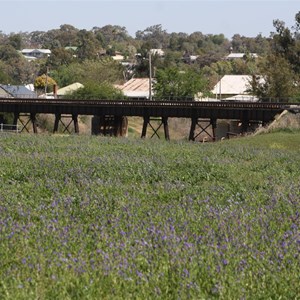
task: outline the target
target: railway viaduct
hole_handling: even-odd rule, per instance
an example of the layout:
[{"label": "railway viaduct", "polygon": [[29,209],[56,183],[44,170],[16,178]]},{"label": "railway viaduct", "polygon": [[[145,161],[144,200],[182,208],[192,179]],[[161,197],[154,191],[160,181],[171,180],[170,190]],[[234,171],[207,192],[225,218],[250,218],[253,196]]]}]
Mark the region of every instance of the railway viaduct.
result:
[{"label": "railway viaduct", "polygon": [[[168,118],[191,118],[191,125],[189,135],[189,140],[194,140],[202,132],[207,132],[208,125],[211,127],[212,139],[215,139],[215,131],[218,119],[239,120],[242,125],[242,132],[246,132],[250,123],[259,123],[264,125],[273,120],[275,116],[284,110],[299,111],[300,109],[299,103],[290,103],[278,102],[274,103],[252,102],[224,102],[214,101],[210,102],[202,101],[145,101],[128,99],[124,100],[87,100],[49,99],[31,98],[27,99],[21,98],[0,98],[0,112],[14,113],[14,125],[17,125],[18,122],[22,124],[21,131],[28,131],[28,126],[32,126],[33,133],[37,133],[37,122],[36,118],[37,114],[51,114],[55,115],[55,119],[53,128],[53,132],[57,132],[59,123],[64,125],[65,131],[69,131],[70,126],[73,126],[75,133],[79,133],[78,118],[79,115],[90,115],[104,119],[109,118],[117,119],[126,116],[138,116],[143,118],[143,125],[141,136],[146,138],[147,128],[151,127],[156,135],[158,128],[155,129],[151,124],[152,117],[161,120],[159,127],[163,126],[166,139],[170,139],[168,124]],[[204,120],[208,123],[205,127],[202,125]],[[28,118],[24,123],[24,116]],[[68,118],[67,123],[66,122],[64,118]]]}]

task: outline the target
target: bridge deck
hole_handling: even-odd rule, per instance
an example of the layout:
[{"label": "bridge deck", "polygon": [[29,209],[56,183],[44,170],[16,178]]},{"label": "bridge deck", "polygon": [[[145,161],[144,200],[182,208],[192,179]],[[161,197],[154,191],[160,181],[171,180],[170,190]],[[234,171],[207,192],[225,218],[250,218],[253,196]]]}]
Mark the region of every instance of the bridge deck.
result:
[{"label": "bridge deck", "polygon": [[129,100],[79,100],[57,99],[48,99],[0,98],[0,112],[27,113],[71,114],[84,115],[95,115],[102,116],[106,115],[127,116],[136,116],[171,117],[200,118],[223,119],[238,119],[259,120],[267,122],[273,119],[275,115],[281,112],[292,104],[284,103],[268,103],[246,102],[217,102],[194,101],[184,102],[178,101],[174,102],[168,101],[151,101]]}]

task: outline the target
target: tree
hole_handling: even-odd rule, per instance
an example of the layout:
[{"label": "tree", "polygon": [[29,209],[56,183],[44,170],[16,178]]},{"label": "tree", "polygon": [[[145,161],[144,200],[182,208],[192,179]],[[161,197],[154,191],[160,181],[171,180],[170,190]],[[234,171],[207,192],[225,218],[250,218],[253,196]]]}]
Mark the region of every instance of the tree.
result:
[{"label": "tree", "polygon": [[81,88],[74,92],[65,96],[65,98],[69,99],[73,99],[94,100],[92,99],[101,100],[111,100],[124,99],[124,94],[119,90],[109,83],[108,82],[104,82],[100,84],[93,83],[89,83],[82,88]]},{"label": "tree", "polygon": [[9,41],[10,45],[16,49],[17,50],[21,50],[22,44],[22,38],[20,34],[13,34],[9,36]]},{"label": "tree", "polygon": [[162,70],[164,69],[158,70],[156,74],[156,79],[154,85],[155,98],[159,100],[180,100],[178,101],[193,100],[195,95],[200,93],[204,96],[209,95],[208,83],[201,74],[196,71],[191,69],[187,69],[186,71],[180,71],[178,68],[173,67]]},{"label": "tree", "polygon": [[59,30],[57,32],[56,40],[57,39],[59,40],[62,47],[71,46],[75,46],[77,43],[77,33],[80,31],[73,26],[68,24],[64,24],[62,25],[61,25]]},{"label": "tree", "polygon": [[86,59],[96,59],[99,48],[101,48],[100,42],[97,40],[92,32],[85,30],[80,30],[78,33],[78,41],[79,45],[77,50],[78,58],[82,61]]},{"label": "tree", "polygon": [[300,12],[295,15],[296,23],[294,27],[296,31],[292,32],[289,28],[286,27],[284,22],[277,19],[277,20],[272,21],[277,33],[273,33],[272,44],[271,42],[272,48],[272,52],[276,55],[280,55],[284,57],[291,65],[293,69],[296,73],[300,73],[300,41],[297,37],[297,31],[299,30]]},{"label": "tree", "polygon": [[51,92],[49,91],[53,90],[53,86],[56,85],[56,81],[52,78],[51,77],[46,75],[47,74],[42,74],[44,75],[39,76],[35,79],[34,84],[35,89],[42,91],[46,90],[46,92]]},{"label": "tree", "polygon": [[295,96],[295,95],[299,94],[299,88],[296,83],[298,77],[293,70],[289,62],[283,57],[270,54],[266,58],[261,60],[260,64],[258,66],[260,76],[254,76],[250,83],[251,85],[250,92],[259,97],[262,101],[266,100],[268,101],[271,99],[275,101],[286,101],[290,98]]},{"label": "tree", "polygon": [[183,65],[182,54],[182,53],[177,51],[173,51],[167,50],[169,51],[165,51],[165,56],[163,60],[163,68],[176,67],[180,67],[178,66]]},{"label": "tree", "polygon": [[166,30],[162,29],[162,24],[157,24],[159,25],[154,25],[146,28],[145,30],[141,31],[140,30],[136,32],[136,39],[137,39],[149,42],[151,46],[151,48],[166,48],[168,44],[169,40],[169,36]]},{"label": "tree", "polygon": [[[294,97],[299,94],[300,72],[300,41],[297,37],[297,31],[299,27],[300,12],[295,16],[296,24],[294,28],[296,32],[293,33],[290,29],[286,27],[284,22],[279,20],[275,20],[272,22],[277,32],[272,34],[271,48],[271,53],[261,60],[260,64],[258,66],[258,72],[259,76],[254,76],[251,85],[251,89],[254,94],[261,98],[272,98],[277,101],[284,100]],[[259,77],[262,77],[264,81],[260,80]]]},{"label": "tree", "polygon": [[10,83],[19,84],[23,84],[32,82],[33,78],[36,76],[38,67],[34,62],[29,62],[16,50],[10,45],[4,45],[0,47],[0,59],[2,63],[1,69],[7,74],[6,80],[11,79]]},{"label": "tree", "polygon": [[68,65],[72,62],[74,61],[74,55],[72,51],[73,50],[67,50],[64,48],[56,48],[54,49],[53,49],[51,54],[48,58],[47,61],[47,65],[51,67],[52,69],[64,65]]},{"label": "tree", "polygon": [[5,84],[9,84],[13,83],[13,79],[8,75],[8,70],[7,72],[8,67],[4,62],[0,61],[0,83]]},{"label": "tree", "polygon": [[18,59],[22,56],[19,53],[13,46],[9,45],[4,45],[0,46],[0,60],[8,62],[15,59]]},{"label": "tree", "polygon": [[203,69],[203,74],[207,77],[205,78],[209,78],[210,87],[213,88],[214,85],[226,74],[232,74],[233,70],[233,67],[231,62],[229,61],[224,60],[213,63],[209,66],[205,66]]},{"label": "tree", "polygon": [[41,48],[43,44],[47,43],[46,42],[45,35],[46,33],[43,31],[34,31],[30,33],[29,38],[30,43],[31,47],[36,48]]},{"label": "tree", "polygon": [[92,30],[95,35],[95,36],[100,42],[103,48],[107,46],[113,42],[123,42],[128,41],[131,39],[125,27],[123,27],[116,25],[107,25],[101,28],[95,26]]},{"label": "tree", "polygon": [[65,86],[71,84],[75,82],[79,82],[85,85],[92,82],[99,84],[105,81],[113,83],[117,83],[123,80],[123,66],[117,62],[113,61],[110,57],[105,57],[96,61],[92,60],[86,60],[82,62],[74,62],[69,65],[63,65],[59,67],[51,72],[52,77],[58,82],[59,86]]}]

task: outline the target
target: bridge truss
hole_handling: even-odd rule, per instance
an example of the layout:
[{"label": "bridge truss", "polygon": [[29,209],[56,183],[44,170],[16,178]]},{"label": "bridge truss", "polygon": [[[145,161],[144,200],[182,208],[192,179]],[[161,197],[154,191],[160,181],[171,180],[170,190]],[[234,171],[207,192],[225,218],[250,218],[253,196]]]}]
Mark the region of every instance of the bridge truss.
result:
[{"label": "bridge truss", "polygon": [[[169,118],[191,118],[191,126],[189,136],[189,140],[194,140],[203,132],[209,135],[213,141],[215,138],[215,131],[218,119],[235,120],[239,120],[242,125],[242,131],[247,133],[248,125],[252,122],[259,122],[263,125],[273,120],[276,115],[287,109],[299,109],[299,104],[283,103],[235,102],[225,102],[214,101],[210,102],[202,101],[150,101],[132,100],[128,99],[124,100],[88,100],[48,99],[0,98],[0,112],[8,112],[14,114],[14,125],[20,122],[23,126],[21,131],[29,131],[29,126],[32,125],[32,131],[37,134],[37,129],[36,114],[53,114],[55,117],[53,132],[57,132],[59,124],[62,124],[65,132],[71,133],[70,127],[73,126],[75,133],[79,133],[78,118],[79,115],[89,115],[101,118],[118,118],[126,116],[138,116],[143,118],[143,125],[141,135],[142,139],[146,137],[147,129],[150,128],[153,133],[151,137],[158,136],[158,131],[161,127],[164,129],[165,139],[170,140],[168,121]],[[159,125],[156,127],[150,123],[154,120],[159,120]],[[24,115],[28,119],[24,124]],[[210,126],[210,132],[207,131]]]}]

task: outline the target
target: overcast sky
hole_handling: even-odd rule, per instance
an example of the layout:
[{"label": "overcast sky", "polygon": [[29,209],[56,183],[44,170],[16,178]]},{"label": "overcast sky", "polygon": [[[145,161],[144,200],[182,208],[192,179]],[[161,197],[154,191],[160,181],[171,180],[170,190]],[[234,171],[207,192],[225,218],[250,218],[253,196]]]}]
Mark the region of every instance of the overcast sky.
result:
[{"label": "overcast sky", "polygon": [[183,1],[154,0],[150,1],[141,0],[137,1],[115,0],[108,1],[96,0],[40,0],[36,1],[14,0],[6,1],[0,0],[0,31],[6,34],[13,32],[31,32],[37,30],[45,31],[58,28],[63,24],[70,24],[77,28],[91,30],[94,26],[101,27],[109,24],[124,26],[130,35],[134,37],[137,30],[143,30],[152,25],[160,24],[168,33],[175,32],[191,33],[199,30],[204,34],[217,34],[222,33],[229,39],[236,33],[248,37],[255,37],[260,33],[267,38],[274,29],[273,24],[273,19],[281,19],[289,27],[295,24],[294,18],[296,13],[300,10],[299,0],[290,1],[268,0],[263,1],[255,0],[250,1],[242,0],[234,1],[218,0],[204,1],[206,0]]}]

